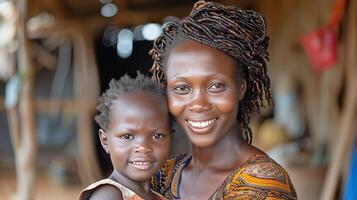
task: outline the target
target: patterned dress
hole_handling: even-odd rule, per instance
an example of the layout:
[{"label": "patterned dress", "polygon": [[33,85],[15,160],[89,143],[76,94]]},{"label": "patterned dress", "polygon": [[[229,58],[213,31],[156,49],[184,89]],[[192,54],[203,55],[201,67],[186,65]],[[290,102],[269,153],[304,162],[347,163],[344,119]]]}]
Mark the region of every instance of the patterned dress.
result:
[{"label": "patterned dress", "polygon": [[[248,159],[242,166],[232,171],[230,174],[213,194],[209,199],[212,200],[217,200],[238,199],[245,200],[250,199],[259,200],[263,199],[270,200],[286,199],[287,200],[296,200],[297,196],[294,188],[286,171],[270,157],[264,154],[257,154]],[[181,175],[184,169],[189,163],[192,157],[192,155],[184,154],[175,157],[167,161],[160,171],[152,178],[151,185],[152,189],[159,192],[168,199],[180,199],[179,191]]]}]

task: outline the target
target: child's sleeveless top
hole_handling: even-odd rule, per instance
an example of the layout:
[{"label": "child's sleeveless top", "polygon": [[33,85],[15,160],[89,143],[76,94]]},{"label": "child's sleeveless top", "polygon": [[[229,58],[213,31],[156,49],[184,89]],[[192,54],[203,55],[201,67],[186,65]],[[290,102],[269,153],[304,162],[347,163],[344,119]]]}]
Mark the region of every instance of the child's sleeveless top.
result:
[{"label": "child's sleeveless top", "polygon": [[[110,179],[103,179],[90,185],[88,187],[81,191],[77,199],[78,200],[88,200],[97,188],[104,185],[111,185],[117,188],[121,191],[123,199],[126,200],[144,200],[144,199],[134,192],[128,188],[117,182]],[[153,191],[157,197],[156,199],[159,200],[167,200],[159,194],[157,192]]]}]

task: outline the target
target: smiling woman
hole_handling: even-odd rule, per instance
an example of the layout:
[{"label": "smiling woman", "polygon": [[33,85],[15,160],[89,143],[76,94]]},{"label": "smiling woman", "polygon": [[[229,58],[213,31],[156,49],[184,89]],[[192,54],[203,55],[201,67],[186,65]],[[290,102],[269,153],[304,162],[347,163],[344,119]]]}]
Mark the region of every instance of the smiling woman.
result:
[{"label": "smiling woman", "polygon": [[246,11],[236,7],[226,6],[211,2],[199,1],[195,5],[190,15],[177,23],[167,25],[163,33],[154,43],[154,47],[151,51],[154,61],[151,70],[158,82],[166,86],[168,98],[169,111],[188,137],[191,153],[177,156],[167,161],[163,168],[156,175],[152,180],[152,188],[159,192],[169,199],[297,199],[294,188],[286,171],[282,167],[260,150],[250,145],[252,138],[252,134],[249,124],[250,114],[254,111],[259,111],[261,106],[271,101],[270,88],[270,80],[267,74],[266,64],[268,41],[264,17],[253,11]]},{"label": "smiling woman", "polygon": [[179,45],[171,51],[170,56],[167,62],[167,68],[166,73],[169,108],[171,113],[184,130],[191,142],[198,146],[210,146],[216,143],[229,132],[236,131],[236,117],[238,110],[238,106],[237,102],[242,99],[246,88],[246,81],[238,79],[234,60],[222,52],[211,47],[194,41],[188,41]]}]

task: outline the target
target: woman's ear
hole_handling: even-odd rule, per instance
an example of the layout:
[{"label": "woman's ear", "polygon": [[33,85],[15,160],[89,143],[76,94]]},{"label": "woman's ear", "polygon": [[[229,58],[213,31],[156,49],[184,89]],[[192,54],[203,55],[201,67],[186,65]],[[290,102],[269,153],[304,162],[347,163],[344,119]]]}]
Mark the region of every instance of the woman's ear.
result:
[{"label": "woman's ear", "polygon": [[244,98],[247,87],[247,83],[245,79],[241,79],[243,80],[239,80],[238,88],[239,96],[239,101],[240,101]]},{"label": "woman's ear", "polygon": [[107,154],[109,153],[108,140],[107,134],[103,129],[99,129],[99,131],[98,132],[100,141],[103,148],[106,152]]}]

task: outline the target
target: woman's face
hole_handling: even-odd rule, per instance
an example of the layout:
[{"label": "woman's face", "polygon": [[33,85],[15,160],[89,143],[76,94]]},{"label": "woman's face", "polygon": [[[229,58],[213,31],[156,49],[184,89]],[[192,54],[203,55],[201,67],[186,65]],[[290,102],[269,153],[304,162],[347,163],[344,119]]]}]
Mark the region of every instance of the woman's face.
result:
[{"label": "woman's face", "polygon": [[200,147],[208,147],[213,145],[230,132],[236,132],[235,125],[238,108],[238,101],[243,98],[246,86],[246,82],[238,79],[236,65],[233,59],[224,53],[209,46],[190,40],[180,44],[171,51],[167,61],[166,72],[169,110],[183,129],[193,144]]}]

